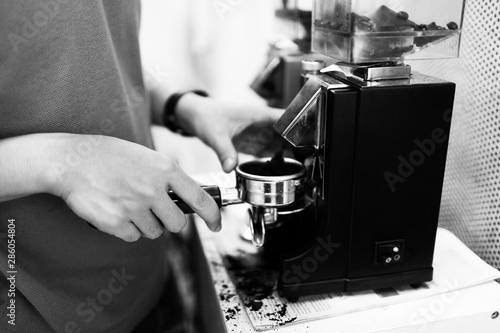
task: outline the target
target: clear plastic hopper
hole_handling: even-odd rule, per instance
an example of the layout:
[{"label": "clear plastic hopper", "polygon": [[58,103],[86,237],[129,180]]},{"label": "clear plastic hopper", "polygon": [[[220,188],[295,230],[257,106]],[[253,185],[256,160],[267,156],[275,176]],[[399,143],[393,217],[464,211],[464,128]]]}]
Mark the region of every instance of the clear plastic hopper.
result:
[{"label": "clear plastic hopper", "polygon": [[347,63],[397,62],[406,59],[452,58],[458,56],[460,38],[463,16],[464,0],[315,0],[313,8],[312,31],[312,50]]},{"label": "clear plastic hopper", "polygon": [[275,125],[275,129],[293,145],[299,147],[307,146],[319,148],[322,144],[323,128],[322,112],[325,94],[327,90],[340,84],[351,84],[365,87],[418,86],[422,77],[411,72],[411,67],[403,62],[407,60],[446,58],[453,58],[458,56],[465,0],[313,0],[312,34],[312,50],[337,60],[337,62],[321,70],[321,75],[308,75],[308,80],[281,118]]}]

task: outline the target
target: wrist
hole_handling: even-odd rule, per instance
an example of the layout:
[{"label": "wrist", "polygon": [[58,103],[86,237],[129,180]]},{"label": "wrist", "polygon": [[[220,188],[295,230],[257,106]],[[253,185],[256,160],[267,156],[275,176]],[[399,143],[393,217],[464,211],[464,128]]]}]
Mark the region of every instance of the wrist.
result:
[{"label": "wrist", "polygon": [[165,103],[163,116],[164,124],[167,128],[176,133],[186,136],[191,136],[196,132],[189,120],[193,118],[196,109],[200,100],[209,96],[205,91],[199,90],[191,90],[185,92],[172,94]]},{"label": "wrist", "polygon": [[76,147],[75,143],[80,135],[61,133],[57,133],[49,136],[43,142],[44,150],[44,157],[39,159],[41,168],[39,176],[39,185],[41,189],[41,192],[49,193],[63,198],[66,190],[64,188],[64,180],[67,176],[70,169],[75,167],[78,162],[79,155],[76,152],[74,147]]}]

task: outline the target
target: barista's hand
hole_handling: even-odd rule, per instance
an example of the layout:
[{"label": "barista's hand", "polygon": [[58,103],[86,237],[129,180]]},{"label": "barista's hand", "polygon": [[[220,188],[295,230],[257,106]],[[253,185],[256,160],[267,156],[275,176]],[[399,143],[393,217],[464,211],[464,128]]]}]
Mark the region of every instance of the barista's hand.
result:
[{"label": "barista's hand", "polygon": [[63,164],[55,193],[63,198],[75,213],[102,231],[116,236],[126,241],[134,241],[142,236],[153,239],[159,237],[165,228],[172,232],[179,232],[186,224],[186,217],[166,193],[170,188],[191,207],[199,216],[203,218],[210,229],[215,231],[220,229],[220,212],[214,200],[189,177],[170,159],[154,151],[140,145],[110,137],[78,135],[70,135],[66,138],[70,143],[66,154],[83,144],[92,147],[91,151],[75,163]]},{"label": "barista's hand", "polygon": [[195,94],[186,94],[178,101],[176,113],[179,124],[182,128],[198,137],[216,152],[225,172],[229,172],[236,167],[238,158],[237,151],[258,156],[271,155],[282,147],[283,139],[273,130],[272,126],[283,113],[283,110],[269,107],[222,102],[215,99],[202,97]]}]

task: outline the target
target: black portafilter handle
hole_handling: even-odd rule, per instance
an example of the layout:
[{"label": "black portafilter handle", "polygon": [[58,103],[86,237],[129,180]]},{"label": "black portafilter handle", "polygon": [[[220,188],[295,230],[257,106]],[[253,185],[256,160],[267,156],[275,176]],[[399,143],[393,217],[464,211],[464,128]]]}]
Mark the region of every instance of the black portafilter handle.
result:
[{"label": "black portafilter handle", "polygon": [[[220,208],[229,204],[242,203],[237,197],[237,193],[235,189],[225,189],[226,197],[223,198],[220,187],[215,185],[211,185],[207,186],[201,186],[201,188],[207,192],[215,201],[218,207]],[[190,214],[194,213],[191,207],[184,202],[179,196],[172,191],[168,191],[168,195],[172,200],[181,210],[185,214]],[[97,229],[96,227],[89,223],[87,224],[92,228]],[[233,190],[228,196],[227,192]]]},{"label": "black portafilter handle", "polygon": [[[221,193],[219,186],[213,185],[207,186],[201,186],[201,188],[211,196],[215,201],[218,207],[221,208],[223,205],[223,201]],[[194,213],[191,207],[184,202],[179,196],[172,191],[167,191],[170,198],[181,210],[185,214],[190,214]]]}]

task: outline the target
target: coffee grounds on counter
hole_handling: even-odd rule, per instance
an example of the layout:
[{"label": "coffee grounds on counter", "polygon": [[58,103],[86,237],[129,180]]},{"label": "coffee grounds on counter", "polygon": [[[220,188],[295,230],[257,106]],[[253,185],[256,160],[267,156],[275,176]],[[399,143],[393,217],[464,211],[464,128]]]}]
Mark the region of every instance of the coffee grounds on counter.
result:
[{"label": "coffee grounds on counter", "polygon": [[252,300],[246,303],[245,302],[245,306],[251,310],[252,311],[259,311],[262,307],[264,302],[256,300]]},{"label": "coffee grounds on counter", "polygon": [[[298,318],[288,316],[287,304],[278,304],[276,309],[269,309],[262,300],[269,299],[274,299],[273,293],[276,291],[278,272],[275,265],[264,260],[257,254],[248,254],[241,251],[236,255],[228,255],[224,256],[224,261],[234,283],[236,288],[243,297],[243,303],[247,311],[259,312],[263,316],[267,317],[271,321],[277,326],[283,326],[296,320]],[[233,319],[240,310],[237,306],[230,311],[227,311],[226,318]]]},{"label": "coffee grounds on counter", "polygon": [[235,319],[237,315],[241,310],[238,306],[233,307],[235,308],[230,308],[226,310],[226,314],[225,318],[227,322],[228,321],[232,319]]}]

